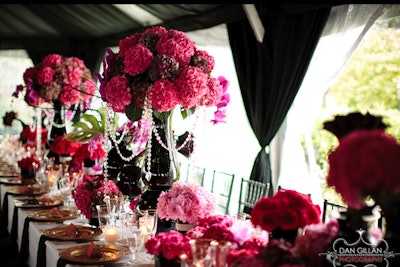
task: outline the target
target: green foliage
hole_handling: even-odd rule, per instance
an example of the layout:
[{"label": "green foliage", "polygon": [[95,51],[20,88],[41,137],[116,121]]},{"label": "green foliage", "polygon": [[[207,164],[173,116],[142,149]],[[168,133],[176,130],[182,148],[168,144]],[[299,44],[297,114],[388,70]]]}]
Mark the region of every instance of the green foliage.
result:
[{"label": "green foliage", "polygon": [[[105,108],[101,107],[96,111],[99,116],[93,114],[85,113],[81,116],[79,121],[72,124],[72,125],[76,130],[73,131],[66,135],[66,137],[69,141],[85,143],[95,137],[100,135],[104,135],[105,130],[104,129],[106,117],[105,114]],[[117,118],[115,116],[114,121],[117,121]]]}]

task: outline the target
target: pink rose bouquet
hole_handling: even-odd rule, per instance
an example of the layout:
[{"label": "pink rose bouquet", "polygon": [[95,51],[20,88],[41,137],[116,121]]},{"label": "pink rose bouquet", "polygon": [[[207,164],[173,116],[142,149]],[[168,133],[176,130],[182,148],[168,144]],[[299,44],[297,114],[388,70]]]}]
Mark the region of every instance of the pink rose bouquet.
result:
[{"label": "pink rose bouquet", "polygon": [[86,102],[95,94],[96,88],[95,82],[92,77],[91,73],[82,60],[76,57],[67,57],[57,54],[49,54],[40,63],[33,67],[28,68],[22,76],[26,86],[20,85],[17,86],[16,90],[13,94],[17,99],[20,93],[24,95],[24,99],[29,106],[38,106],[43,102],[49,102],[58,101],[63,105],[71,106],[81,101]]},{"label": "pink rose bouquet", "polygon": [[191,182],[186,182],[176,181],[172,186],[170,190],[162,192],[158,198],[157,210],[159,218],[170,220],[179,220],[182,222],[192,224],[197,224],[199,220],[212,214],[215,209],[215,196],[197,183]]}]

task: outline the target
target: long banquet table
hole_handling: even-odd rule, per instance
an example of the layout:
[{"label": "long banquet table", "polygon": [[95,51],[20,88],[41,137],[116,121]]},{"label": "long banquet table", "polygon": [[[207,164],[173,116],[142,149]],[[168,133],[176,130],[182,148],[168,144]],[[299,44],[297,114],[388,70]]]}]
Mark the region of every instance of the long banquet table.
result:
[{"label": "long banquet table", "polygon": [[[68,262],[60,260],[59,253],[62,249],[78,245],[88,244],[88,242],[59,241],[46,238],[42,235],[43,230],[62,225],[62,223],[49,222],[43,221],[36,221],[27,219],[28,213],[38,209],[34,208],[28,208],[28,209],[15,206],[15,200],[23,197],[17,195],[9,194],[6,191],[16,185],[10,185],[0,184],[1,200],[1,211],[4,212],[5,204],[7,205],[7,211],[6,215],[7,229],[11,235],[14,235],[17,241],[20,257],[24,258],[30,267],[44,267],[44,265],[50,267],[59,267],[66,266],[70,267],[83,266],[91,266],[86,264],[82,265]],[[104,266],[124,266],[147,267],[152,267],[155,265],[153,260],[145,262],[131,262],[132,255],[128,254],[117,261],[110,263],[104,264]],[[96,240],[95,243],[100,244],[104,243],[104,241]],[[42,258],[45,252],[45,259]],[[38,258],[40,262],[38,264]]]}]

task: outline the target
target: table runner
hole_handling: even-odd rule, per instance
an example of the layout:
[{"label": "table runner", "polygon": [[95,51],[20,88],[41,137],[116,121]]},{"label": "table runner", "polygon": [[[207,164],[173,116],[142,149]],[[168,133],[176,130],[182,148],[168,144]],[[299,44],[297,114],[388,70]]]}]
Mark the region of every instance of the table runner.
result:
[{"label": "table runner", "polygon": [[28,258],[29,250],[29,225],[32,220],[33,222],[33,219],[28,217],[26,217],[24,223],[21,241],[20,258],[24,263]]},{"label": "table runner", "polygon": [[45,235],[41,235],[39,242],[37,254],[37,261],[36,266],[39,267],[46,267],[46,246],[45,242],[51,238],[46,237]]}]

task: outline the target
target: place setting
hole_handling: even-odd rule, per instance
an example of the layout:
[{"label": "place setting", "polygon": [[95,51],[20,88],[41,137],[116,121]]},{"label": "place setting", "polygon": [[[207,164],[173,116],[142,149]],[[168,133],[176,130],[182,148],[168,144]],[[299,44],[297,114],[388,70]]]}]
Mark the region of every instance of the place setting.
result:
[{"label": "place setting", "polygon": [[100,236],[102,234],[102,230],[100,228],[96,227],[80,225],[76,225],[72,223],[68,225],[63,225],[51,228],[44,230],[42,234],[48,238],[61,241],[70,241],[81,242],[93,240]]},{"label": "place setting", "polygon": [[59,208],[55,207],[51,209],[46,209],[38,210],[31,212],[27,214],[27,218],[38,221],[58,222],[62,223],[63,221],[73,219],[79,216],[79,212],[77,210],[69,208]]},{"label": "place setting", "polygon": [[60,206],[64,203],[62,199],[58,198],[56,198],[48,197],[44,195],[38,197],[32,196],[28,198],[20,198],[14,199],[14,201],[15,207],[22,208],[48,208]]},{"label": "place setting", "polygon": [[7,189],[7,193],[14,195],[19,195],[23,196],[23,195],[27,196],[42,195],[48,192],[47,191],[45,188],[41,187],[26,185],[22,186],[14,187]]},{"label": "place setting", "polygon": [[79,245],[62,249],[59,254],[60,258],[57,266],[61,266],[60,262],[66,263],[70,262],[82,264],[102,264],[113,263],[130,254],[129,249],[123,246],[118,245],[114,244],[102,244],[104,243],[97,244],[92,241],[88,244],[83,245]]}]

